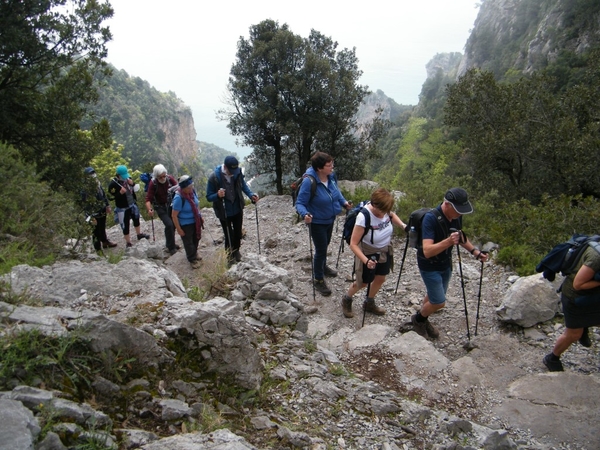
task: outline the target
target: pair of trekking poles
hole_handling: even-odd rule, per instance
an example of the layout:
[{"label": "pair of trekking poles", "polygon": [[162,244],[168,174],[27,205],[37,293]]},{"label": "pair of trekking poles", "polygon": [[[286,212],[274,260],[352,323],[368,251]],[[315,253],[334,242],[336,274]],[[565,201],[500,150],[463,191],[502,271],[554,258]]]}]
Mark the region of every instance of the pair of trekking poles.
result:
[{"label": "pair of trekking poles", "polygon": [[[463,296],[464,308],[467,332],[467,336],[469,343],[471,338],[469,325],[467,304],[466,300],[465,285],[459,244],[457,244],[456,249],[458,258],[462,292]],[[480,271],[480,276],[479,283],[477,307],[475,329],[474,335],[477,336],[478,330],[478,324],[480,316],[480,309],[482,285],[484,264],[482,260],[481,262]],[[405,260],[409,243],[408,235],[406,241],[396,286],[394,293],[396,296],[399,285]],[[459,230],[452,228],[449,232],[462,232]]]},{"label": "pair of trekking poles", "polygon": [[[311,276],[313,291],[313,303],[316,303],[316,294],[314,272],[314,264],[312,244],[312,228],[310,222],[307,226],[309,233],[310,262],[311,266]],[[375,273],[375,269],[369,269],[369,282],[367,283],[367,287],[365,300],[363,306],[363,314],[361,327],[364,327],[364,325],[366,314],[366,305],[368,301],[371,285],[374,278]],[[377,262],[377,256],[372,254],[370,260]],[[338,260],[336,264],[336,268],[338,267],[339,259],[339,251],[338,254]],[[344,240],[342,236],[342,244]],[[341,244],[340,248],[343,246]],[[354,276],[354,270],[353,273]]]},{"label": "pair of trekking poles", "polygon": [[[231,238],[229,223],[227,219],[225,199],[223,196],[222,201],[223,210],[225,218],[226,226],[227,237],[230,248],[232,243]],[[257,232],[258,250],[260,256],[261,253],[260,239],[259,228],[258,211],[257,206],[257,202],[253,200],[251,201],[255,206],[255,213]]]}]

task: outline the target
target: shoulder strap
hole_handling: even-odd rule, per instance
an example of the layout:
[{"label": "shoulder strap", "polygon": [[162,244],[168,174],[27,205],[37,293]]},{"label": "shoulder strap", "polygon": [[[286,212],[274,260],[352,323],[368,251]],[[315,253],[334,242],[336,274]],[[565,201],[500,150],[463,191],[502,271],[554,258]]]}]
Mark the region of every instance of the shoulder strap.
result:
[{"label": "shoulder strap", "polygon": [[363,235],[363,239],[366,234],[367,234],[370,229],[371,231],[371,244],[373,244],[373,239],[374,229],[372,228],[370,223],[371,219],[369,210],[365,207],[361,208],[362,209],[358,212],[363,214],[365,218],[365,230]]}]

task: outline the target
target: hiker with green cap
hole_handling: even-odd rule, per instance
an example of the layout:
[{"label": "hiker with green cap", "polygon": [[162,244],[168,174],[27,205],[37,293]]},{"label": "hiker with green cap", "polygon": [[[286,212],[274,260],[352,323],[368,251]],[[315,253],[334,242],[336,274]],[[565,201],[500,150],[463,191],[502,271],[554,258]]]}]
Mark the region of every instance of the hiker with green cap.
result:
[{"label": "hiker with green cap", "polygon": [[136,191],[139,191],[139,185],[133,181],[125,165],[118,165],[116,169],[115,177],[110,182],[108,188],[109,195],[114,198],[115,204],[114,212],[122,229],[125,241],[128,248],[133,246],[130,236],[130,222],[132,219],[138,240],[145,239],[149,239],[149,235],[141,232],[140,223],[140,212],[137,203]]}]

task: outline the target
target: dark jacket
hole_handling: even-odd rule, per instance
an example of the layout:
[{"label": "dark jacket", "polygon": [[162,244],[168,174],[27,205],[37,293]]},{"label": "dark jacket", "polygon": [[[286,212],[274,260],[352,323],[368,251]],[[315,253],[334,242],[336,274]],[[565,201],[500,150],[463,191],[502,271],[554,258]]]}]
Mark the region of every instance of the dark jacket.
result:
[{"label": "dark jacket", "polygon": [[149,182],[148,187],[146,194],[145,201],[155,205],[163,206],[167,204],[168,190],[170,187],[178,185],[178,183],[172,175],[167,175],[167,179],[164,183],[160,183],[153,179]]},{"label": "dark jacket", "polygon": [[[225,187],[223,180],[222,166],[217,166],[213,172],[209,177],[207,184],[206,195],[206,199],[213,203],[213,208],[218,219],[224,220],[228,217],[232,217],[240,213],[246,205],[243,196],[244,192],[250,198],[255,195],[250,189],[246,183],[242,171],[234,177],[234,186],[236,194],[236,200],[233,202],[227,200],[223,201],[217,194],[218,190]],[[222,205],[225,204],[225,209]]]},{"label": "dark jacket", "polygon": [[120,191],[123,186],[124,186],[131,190],[131,194],[133,195],[134,203],[137,199],[134,189],[135,184],[131,185],[125,180],[116,177],[111,180],[108,186],[108,192],[111,197],[114,198],[116,207],[125,209],[131,206],[128,202],[126,194],[121,194]]}]

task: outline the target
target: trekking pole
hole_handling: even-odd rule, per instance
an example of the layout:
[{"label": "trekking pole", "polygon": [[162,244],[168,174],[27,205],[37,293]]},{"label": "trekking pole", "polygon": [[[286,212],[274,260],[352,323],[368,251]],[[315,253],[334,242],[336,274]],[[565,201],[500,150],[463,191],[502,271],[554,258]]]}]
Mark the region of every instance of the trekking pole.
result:
[{"label": "trekking pole", "polygon": [[[374,278],[374,273],[375,269],[371,269],[369,275],[369,281],[367,285],[366,295],[365,300],[363,306],[363,315],[361,328],[364,327],[365,318],[366,314],[366,305],[368,301],[370,289],[371,284]],[[374,256],[371,256],[370,260],[374,261],[378,261],[375,255],[372,255]]]},{"label": "trekking pole", "polygon": [[153,242],[155,242],[155,231],[153,219],[153,215],[151,216],[152,232],[153,238]]},{"label": "trekking pole", "polygon": [[336,269],[337,269],[339,264],[340,256],[343,251],[344,243],[344,238],[342,234],[340,245],[338,252],[338,255],[336,263]]},{"label": "trekking pole", "polygon": [[229,221],[227,219],[226,210],[225,199],[223,196],[222,201],[222,203],[225,220],[226,228],[227,239],[227,243],[229,246],[229,256],[233,255],[232,254],[232,244],[229,225]]},{"label": "trekking pole", "polygon": [[202,226],[207,230],[208,230],[210,237],[213,242],[213,245],[217,245],[218,243],[213,237],[211,232],[210,231],[210,227],[206,227]]},{"label": "trekking pole", "polygon": [[405,247],[402,259],[396,286],[394,293],[396,296],[399,285],[403,268],[403,267],[405,260],[409,243],[408,234],[407,234]]},{"label": "trekking pole", "polygon": [[315,280],[314,277],[314,262],[313,258],[312,241],[312,229],[311,227],[312,223],[308,223],[307,226],[309,234],[310,259],[311,271],[311,280],[313,291],[313,303],[316,303]]},{"label": "trekking pole", "polygon": [[[461,279],[461,284],[463,296],[465,316],[466,322],[467,333],[467,337],[470,344],[470,337],[471,339],[468,318],[468,314],[466,298],[464,279],[460,251],[459,244],[457,244],[456,247],[458,258],[460,275]],[[459,232],[461,231],[456,229],[452,228],[449,230],[451,233],[455,232]]]},{"label": "trekking pole", "polygon": [[481,261],[480,274],[479,286],[478,297],[477,310],[476,319],[475,330],[474,335],[477,336],[478,331],[478,327],[479,315],[481,298],[482,282],[484,265],[483,261]]},{"label": "trekking pole", "polygon": [[261,253],[260,241],[259,226],[258,213],[257,206],[257,202],[253,200],[252,201],[252,202],[255,206],[256,224],[257,230],[257,234],[258,246],[259,256]]}]

